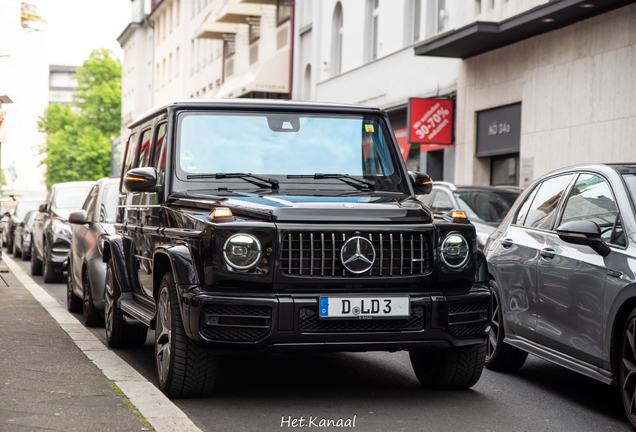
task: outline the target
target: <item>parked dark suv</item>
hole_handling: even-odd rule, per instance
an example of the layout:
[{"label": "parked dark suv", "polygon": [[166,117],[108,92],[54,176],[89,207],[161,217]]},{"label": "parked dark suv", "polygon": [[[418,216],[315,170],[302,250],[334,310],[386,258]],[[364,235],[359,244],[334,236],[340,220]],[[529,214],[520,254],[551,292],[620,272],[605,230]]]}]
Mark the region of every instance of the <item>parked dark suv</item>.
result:
[{"label": "parked dark suv", "polygon": [[529,186],[488,241],[486,247],[495,305],[486,365],[489,369],[511,371],[521,367],[530,353],[605,383],[620,386],[627,416],[632,426],[636,428],[636,276],[636,215],[634,209],[636,194],[636,165],[598,165],[568,167],[545,175]]},{"label": "parked dark suv", "polygon": [[424,174],[408,173],[384,112],[377,109],[337,105],[245,100],[223,101],[178,101],[155,108],[132,124],[124,160],[115,236],[106,237],[103,253],[107,266],[105,293],[106,338],[111,347],[143,345],[148,327],[155,329],[155,354],[159,388],[170,397],[195,397],[209,394],[213,390],[219,355],[238,352],[341,351],[386,351],[409,350],[415,373],[426,388],[459,389],[474,386],[482,372],[491,305],[484,255],[476,250],[475,229],[459,211],[434,224],[431,212],[416,199],[414,194],[430,192],[430,179]]}]

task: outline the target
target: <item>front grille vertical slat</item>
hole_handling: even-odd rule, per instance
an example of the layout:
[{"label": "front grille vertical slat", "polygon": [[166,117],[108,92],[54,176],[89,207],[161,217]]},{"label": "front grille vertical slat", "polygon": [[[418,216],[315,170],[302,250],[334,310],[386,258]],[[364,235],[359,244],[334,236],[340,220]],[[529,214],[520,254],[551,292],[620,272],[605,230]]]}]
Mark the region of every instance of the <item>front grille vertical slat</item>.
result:
[{"label": "front grille vertical slat", "polygon": [[[345,277],[349,278],[388,277],[395,275],[424,275],[431,271],[432,261],[431,239],[427,233],[419,233],[411,231],[387,231],[383,232],[373,231],[338,231],[327,232],[297,231],[284,233],[281,238],[280,263],[280,270],[282,274],[309,277],[317,277],[322,276],[340,278]],[[373,245],[375,250],[375,260],[371,268],[362,274],[355,274],[348,271],[341,260],[341,249],[346,240],[355,236],[359,236],[369,240]]]},{"label": "front grille vertical slat", "polygon": [[303,235],[302,232],[299,236],[299,244],[300,242],[299,251],[299,274],[302,275],[303,273]]},{"label": "front grille vertical slat", "polygon": [[403,269],[404,251],[404,246],[403,235],[404,234],[400,233],[400,275],[403,275]]},{"label": "front grille vertical slat", "polygon": [[424,263],[424,241],[423,234],[420,234],[420,259],[421,257],[420,266],[420,273],[423,273]]},{"label": "front grille vertical slat", "polygon": [[383,236],[381,232],[379,236],[380,240],[380,264],[379,275],[381,276],[383,272],[383,258],[384,260],[383,252],[384,248],[383,243]]},{"label": "front grille vertical slat", "polygon": [[410,257],[411,255],[410,264],[410,273],[413,274],[413,268],[414,250],[414,240],[413,235],[411,235],[410,244]]},{"label": "front grille vertical slat", "polygon": [[324,233],[321,233],[321,276],[324,276],[325,252],[325,244]]},{"label": "front grille vertical slat", "polygon": [[393,234],[391,233],[389,237],[390,241],[390,263],[389,267],[390,269],[390,275],[393,275],[393,263],[394,259],[393,240]]},{"label": "front grille vertical slat", "polygon": [[332,242],[332,267],[331,265],[332,272],[332,276],[335,276],[335,259],[336,255],[335,246],[335,233],[333,233],[331,234]]},{"label": "front grille vertical slat", "polygon": [[313,241],[314,243],[314,236],[312,232],[310,235],[310,275],[313,275],[314,259],[314,246]]}]

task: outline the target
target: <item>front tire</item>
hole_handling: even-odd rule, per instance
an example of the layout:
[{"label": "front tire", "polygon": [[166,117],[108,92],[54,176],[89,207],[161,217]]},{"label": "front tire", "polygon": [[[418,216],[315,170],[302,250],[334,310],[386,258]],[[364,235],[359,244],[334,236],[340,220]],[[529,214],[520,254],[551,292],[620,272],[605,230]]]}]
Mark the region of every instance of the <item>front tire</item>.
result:
[{"label": "front tire", "polygon": [[43,244],[43,253],[44,255],[42,259],[42,268],[43,278],[45,283],[57,283],[61,282],[63,277],[63,273],[56,273],[54,269],[53,264],[46,255],[47,255],[47,244],[46,240]]},{"label": "front tire", "polygon": [[162,280],[157,301],[157,308],[155,334],[155,345],[156,367],[160,390],[170,398],[180,398],[203,397],[210,395],[214,389],[219,360],[219,356],[204,348],[198,346],[185,333],[178,304],[178,298],[172,273],[167,273]]},{"label": "front tire", "polygon": [[17,247],[17,243],[14,238],[12,252],[14,257],[19,258],[22,256],[22,252]]},{"label": "front tire", "polygon": [[105,326],[106,338],[109,346],[113,348],[138,347],[145,345],[148,328],[144,325],[132,325],[125,322],[124,313],[118,306],[118,301],[121,295],[121,288],[116,279],[113,266],[112,258],[107,265],[104,295],[105,305]]},{"label": "front tire", "polygon": [[634,309],[629,316],[623,332],[621,348],[620,365],[620,379],[621,393],[625,412],[628,420],[632,428],[636,428],[636,343],[635,339],[636,331],[636,309]]},{"label": "front tire", "polygon": [[83,293],[82,308],[83,316],[85,325],[89,327],[95,327],[100,325],[104,322],[94,305],[88,271],[87,269],[84,273],[82,280]]},{"label": "front tire", "polygon": [[490,330],[487,343],[487,349],[485,361],[485,366],[490,370],[505,372],[510,372],[515,371],[523,366],[527,358],[528,353],[503,342],[505,337],[500,299],[498,295],[497,285],[495,281],[491,279],[490,284],[490,289],[492,294],[493,304],[493,312]]},{"label": "front tire", "polygon": [[42,262],[37,256],[37,248],[32,245],[31,262],[31,275],[38,276],[42,275]]},{"label": "front tire", "polygon": [[468,389],[477,383],[483,371],[486,348],[486,342],[480,344],[433,350],[414,350],[409,353],[413,369],[419,381],[423,387],[436,390],[457,390]]},{"label": "front tire", "polygon": [[67,308],[69,312],[82,312],[82,300],[75,294],[73,290],[73,285],[72,268],[69,264],[69,275],[67,279]]},{"label": "front tire", "polygon": [[22,241],[21,246],[21,255],[23,261],[29,261],[31,257],[31,254],[29,250],[25,250],[24,244]]}]

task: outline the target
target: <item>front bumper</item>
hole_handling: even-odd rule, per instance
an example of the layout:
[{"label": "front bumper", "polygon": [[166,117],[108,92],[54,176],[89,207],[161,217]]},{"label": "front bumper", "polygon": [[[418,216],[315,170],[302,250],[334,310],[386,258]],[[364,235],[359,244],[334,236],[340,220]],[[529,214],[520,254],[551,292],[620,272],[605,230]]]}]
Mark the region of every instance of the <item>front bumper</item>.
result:
[{"label": "front bumper", "polygon": [[390,295],[409,295],[411,300],[411,315],[408,319],[320,320],[317,315],[319,297],[325,293],[278,295],[252,295],[232,296],[227,294],[207,293],[195,288],[180,290],[181,308],[185,330],[191,338],[220,352],[255,351],[391,351],[471,345],[483,342],[488,335],[492,313],[492,304],[490,291],[482,286],[476,286],[468,292],[444,296],[421,293],[407,293],[391,292]]}]

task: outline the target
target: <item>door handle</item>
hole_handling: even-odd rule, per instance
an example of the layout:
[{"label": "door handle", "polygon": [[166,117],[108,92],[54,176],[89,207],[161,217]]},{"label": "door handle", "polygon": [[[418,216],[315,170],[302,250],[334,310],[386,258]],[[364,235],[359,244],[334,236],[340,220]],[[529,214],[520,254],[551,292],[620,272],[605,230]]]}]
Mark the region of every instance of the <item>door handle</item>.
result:
[{"label": "door handle", "polygon": [[510,248],[513,244],[513,243],[512,239],[508,238],[501,240],[501,245],[505,248]]},{"label": "door handle", "polygon": [[555,252],[553,249],[549,248],[545,248],[540,251],[540,255],[545,259],[551,259],[555,256]]}]

